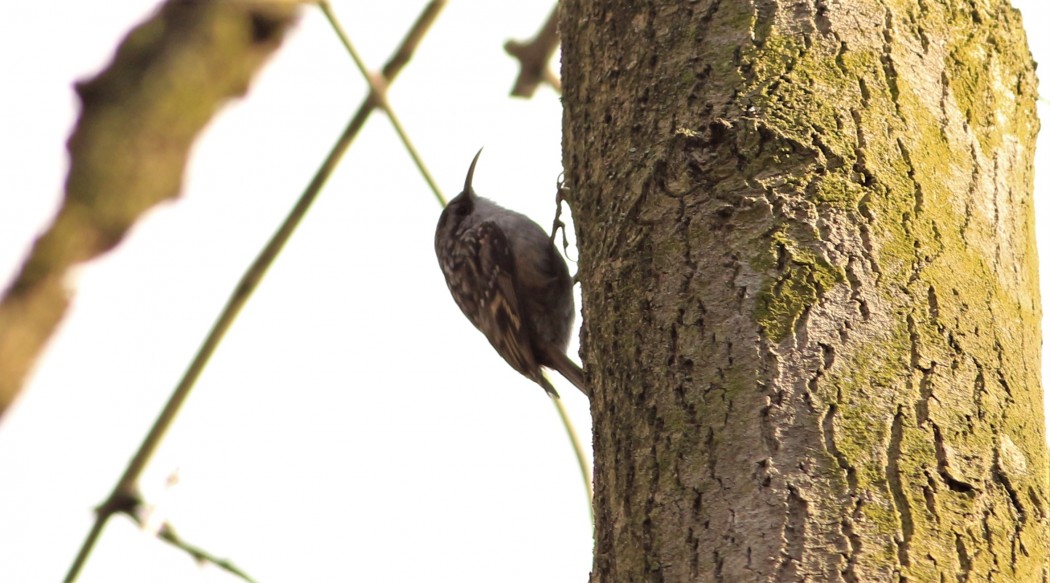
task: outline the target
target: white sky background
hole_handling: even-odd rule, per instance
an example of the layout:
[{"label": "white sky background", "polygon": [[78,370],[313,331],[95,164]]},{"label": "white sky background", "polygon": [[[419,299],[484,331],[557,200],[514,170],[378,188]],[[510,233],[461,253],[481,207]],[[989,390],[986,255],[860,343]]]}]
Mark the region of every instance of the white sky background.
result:
[{"label": "white sky background", "polygon": [[[261,581],[585,581],[591,565],[591,536],[582,484],[557,415],[539,388],[507,367],[452,303],[433,257],[432,239],[439,208],[382,114],[369,122],[209,365],[141,484],[147,499],[161,504],[182,537],[234,562]],[[293,203],[366,93],[364,83],[318,10],[306,9],[305,17],[255,83],[248,97],[226,108],[197,144],[180,200],[153,211],[114,252],[77,270],[73,305],[20,400],[0,423],[0,580],[16,582],[60,580],[92,523],[92,508],[106,497],[245,269]],[[477,190],[550,226],[555,180],[560,170],[560,103],[546,87],[532,100],[507,99],[517,66],[500,48],[507,38],[531,38],[548,15],[553,2],[501,3],[462,0],[450,3],[392,89],[391,102],[448,197],[458,193],[472,153],[485,146],[475,179]],[[5,287],[28,246],[57,209],[67,164],[64,146],[77,112],[71,83],[98,72],[128,29],[154,10],[155,0],[128,0],[99,3],[10,3],[0,24],[0,71],[5,82],[0,128],[0,285]],[[80,581],[232,581],[218,569],[198,564],[118,517],[110,521]],[[344,3],[334,6],[370,67],[382,66],[425,2]],[[558,376],[556,382],[582,437],[590,442],[586,399]],[[1017,0],[1030,31],[1046,17],[1042,2]],[[1045,34],[1028,37],[1036,62],[1050,54]],[[1046,144],[1037,153],[1036,168],[1050,168]],[[1036,193],[1050,189],[1045,175],[1037,173]],[[177,470],[179,485],[167,490],[164,481]]]}]

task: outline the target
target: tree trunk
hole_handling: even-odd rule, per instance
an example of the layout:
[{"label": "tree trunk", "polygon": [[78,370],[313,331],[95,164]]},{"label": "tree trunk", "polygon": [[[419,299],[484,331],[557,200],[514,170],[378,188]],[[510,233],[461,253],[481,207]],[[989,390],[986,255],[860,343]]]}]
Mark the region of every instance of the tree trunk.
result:
[{"label": "tree trunk", "polygon": [[1040,395],[1040,314],[1032,206],[1036,79],[1018,14],[1003,0],[901,3],[853,2],[718,1],[566,2],[562,6],[565,168],[577,228],[584,311],[583,351],[594,396],[596,546],[592,582],[721,581],[998,581],[1050,581],[1050,474]]}]

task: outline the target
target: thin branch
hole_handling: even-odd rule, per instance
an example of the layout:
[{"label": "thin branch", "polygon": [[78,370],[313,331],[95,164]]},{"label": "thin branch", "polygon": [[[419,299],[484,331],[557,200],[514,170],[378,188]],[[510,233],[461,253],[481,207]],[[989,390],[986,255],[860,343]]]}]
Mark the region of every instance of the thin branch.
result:
[{"label": "thin branch", "polygon": [[[209,563],[249,583],[255,583],[255,580],[241,569],[233,564],[231,561],[214,556],[201,548],[187,543],[176,534],[170,524],[164,523],[161,528],[157,533],[158,538],[170,544],[192,556],[196,560],[203,563]],[[141,523],[136,518],[136,522]]]},{"label": "thin branch", "polygon": [[[387,92],[390,77],[385,70],[381,76],[375,75],[369,71],[336,17],[327,0],[322,0],[319,5],[350,55],[358,69],[369,85],[371,93],[369,98],[374,100],[377,105],[383,109],[395,130],[419,171],[437,199],[442,206],[446,205],[446,200],[422,160],[388,101]],[[438,2],[431,2],[426,11],[434,10],[434,15],[445,4],[444,0]]]},{"label": "thin branch", "polygon": [[584,484],[587,497],[587,503],[592,529],[594,524],[592,476],[585,454],[582,444],[565,408],[560,399],[551,399],[555,406],[560,417],[574,451],[575,455]]},{"label": "thin branch", "polygon": [[[293,208],[282,224],[245,273],[161,413],[107,500],[96,512],[96,520],[65,580],[70,583],[76,579],[109,517],[122,506],[118,503],[131,497],[136,498],[135,483],[221,340],[293,232],[343,155],[377,105],[371,95],[359,108]],[[388,84],[396,77],[433,21],[444,2],[432,2],[422,13],[383,72]]]}]

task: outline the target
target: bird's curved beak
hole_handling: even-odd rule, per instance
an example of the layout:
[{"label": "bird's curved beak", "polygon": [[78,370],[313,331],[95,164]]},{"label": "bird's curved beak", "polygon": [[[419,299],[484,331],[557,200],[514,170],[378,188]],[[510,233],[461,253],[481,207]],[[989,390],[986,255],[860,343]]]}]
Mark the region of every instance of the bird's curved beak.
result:
[{"label": "bird's curved beak", "polygon": [[472,187],[472,182],[473,176],[477,162],[483,149],[484,148],[480,148],[471,163],[465,180],[464,191],[470,197],[477,196]]}]

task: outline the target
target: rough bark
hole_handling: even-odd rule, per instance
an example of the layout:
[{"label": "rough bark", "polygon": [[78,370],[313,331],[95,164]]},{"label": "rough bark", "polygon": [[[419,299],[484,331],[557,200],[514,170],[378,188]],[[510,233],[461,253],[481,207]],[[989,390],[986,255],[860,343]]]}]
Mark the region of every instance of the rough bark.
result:
[{"label": "rough bark", "polygon": [[297,16],[297,3],[250,0],[241,2],[171,0],[124,39],[109,66],[95,78],[76,85],[83,109],[69,142],[70,164],[62,206],[52,224],[35,242],[32,251],[0,302],[0,416],[15,398],[28,371],[69,305],[64,279],[70,268],[114,248],[139,218],[157,203],[177,196],[190,147],[201,130],[230,98],[244,94],[253,75],[276,49]]},{"label": "rough bark", "polygon": [[1041,407],[1039,302],[1032,206],[1036,79],[1018,14],[1004,1],[905,2],[665,1],[599,3],[567,0],[562,9],[565,168],[577,230],[584,311],[583,350],[594,397],[596,547],[592,581],[1049,581],[1050,577],[1050,473]]}]

